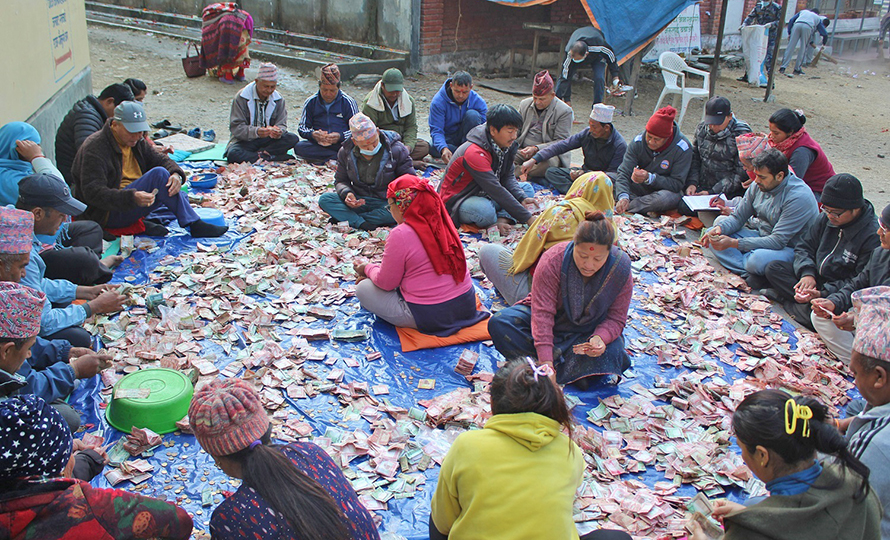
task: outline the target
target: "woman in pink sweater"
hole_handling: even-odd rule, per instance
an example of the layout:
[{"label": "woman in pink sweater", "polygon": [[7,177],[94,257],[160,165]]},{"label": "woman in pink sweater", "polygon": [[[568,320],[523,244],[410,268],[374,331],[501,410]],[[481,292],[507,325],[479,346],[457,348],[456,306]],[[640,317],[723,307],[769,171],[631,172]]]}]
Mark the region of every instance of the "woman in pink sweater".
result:
[{"label": "woman in pink sweater", "polygon": [[475,291],[468,271],[462,243],[440,197],[426,180],[410,175],[403,175],[390,184],[387,191],[390,212],[398,224],[388,236],[381,264],[356,264],[357,283],[356,294],[363,308],[396,326],[417,329],[424,333],[445,337],[485,319],[490,313],[477,311]]},{"label": "woman in pink sweater", "polygon": [[539,364],[548,364],[555,368],[557,383],[568,384],[593,375],[620,374],[630,366],[622,335],[633,291],[633,281],[629,256],[614,245],[615,230],[602,212],[589,212],[576,231],[573,241],[558,244],[545,251],[538,264],[530,295],[518,304],[497,313],[489,322],[489,330],[496,348],[508,359],[524,356],[535,356]]}]

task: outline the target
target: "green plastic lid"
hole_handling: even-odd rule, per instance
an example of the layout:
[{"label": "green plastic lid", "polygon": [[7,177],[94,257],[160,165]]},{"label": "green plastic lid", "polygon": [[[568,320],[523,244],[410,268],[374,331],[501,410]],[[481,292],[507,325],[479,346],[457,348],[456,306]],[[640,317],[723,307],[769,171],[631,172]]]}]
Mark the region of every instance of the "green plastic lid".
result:
[{"label": "green plastic lid", "polygon": [[[187,415],[194,389],[191,381],[181,372],[165,368],[150,368],[141,370],[125,376],[115,385],[111,401],[106,409],[106,418],[111,426],[121,431],[129,433],[133,427],[150,429],[159,434],[169,433],[177,430],[175,423]],[[129,397],[117,398],[118,393],[134,394],[135,392],[121,392],[121,390],[148,391],[147,397]]]}]

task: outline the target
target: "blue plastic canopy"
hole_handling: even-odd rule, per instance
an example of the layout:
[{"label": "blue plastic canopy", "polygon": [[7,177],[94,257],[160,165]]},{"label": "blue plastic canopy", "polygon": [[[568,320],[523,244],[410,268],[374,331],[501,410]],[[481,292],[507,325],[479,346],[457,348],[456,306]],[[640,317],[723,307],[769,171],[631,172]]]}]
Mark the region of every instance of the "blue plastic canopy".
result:
[{"label": "blue plastic canopy", "polygon": [[[592,24],[602,30],[609,44],[616,54],[619,64],[632,57],[647,45],[674,19],[687,7],[696,3],[696,0],[660,0],[656,2],[651,0],[580,0]],[[489,0],[503,5],[515,7],[527,7],[550,4],[557,0]]]}]

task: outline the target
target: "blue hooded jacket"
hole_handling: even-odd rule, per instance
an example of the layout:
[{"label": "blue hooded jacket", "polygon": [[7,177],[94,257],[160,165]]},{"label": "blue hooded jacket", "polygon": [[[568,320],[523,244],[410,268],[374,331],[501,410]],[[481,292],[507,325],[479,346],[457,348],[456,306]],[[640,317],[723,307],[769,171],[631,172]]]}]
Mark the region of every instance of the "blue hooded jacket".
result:
[{"label": "blue hooded jacket", "polygon": [[447,146],[446,137],[455,134],[459,129],[464,116],[469,109],[476,109],[484,119],[487,112],[487,105],[482,97],[473,90],[471,90],[468,98],[462,104],[458,105],[449,94],[448,90],[452,79],[448,78],[431,101],[429,115],[429,125],[433,146],[440,151]]}]

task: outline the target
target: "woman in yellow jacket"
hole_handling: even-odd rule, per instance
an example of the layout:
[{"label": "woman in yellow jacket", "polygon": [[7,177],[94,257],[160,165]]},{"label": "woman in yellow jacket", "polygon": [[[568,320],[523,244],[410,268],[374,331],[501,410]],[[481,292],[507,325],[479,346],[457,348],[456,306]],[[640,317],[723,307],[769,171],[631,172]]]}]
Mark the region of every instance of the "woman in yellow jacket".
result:
[{"label": "woman in yellow jacket", "polygon": [[[581,449],[570,439],[572,420],[562,392],[554,381],[555,374],[549,366],[535,366],[529,359],[512,360],[497,372],[491,384],[491,403],[493,415],[486,423],[484,429],[466,432],[458,437],[444,459],[431,503],[430,540],[508,539],[513,540],[577,540],[579,536],[573,520],[573,506],[576,490],[580,486],[585,465]],[[631,540],[625,532],[600,530],[584,535],[583,540]]]}]

